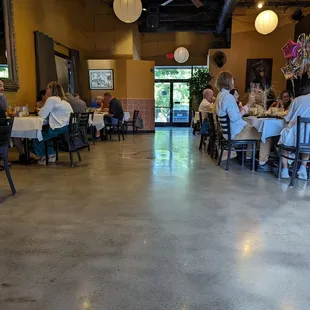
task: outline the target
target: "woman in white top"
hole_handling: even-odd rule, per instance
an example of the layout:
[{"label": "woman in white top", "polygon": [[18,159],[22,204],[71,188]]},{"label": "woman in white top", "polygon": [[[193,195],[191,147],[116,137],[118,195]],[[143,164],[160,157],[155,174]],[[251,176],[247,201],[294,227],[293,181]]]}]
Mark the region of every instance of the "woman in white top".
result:
[{"label": "woman in white top", "polygon": [[[286,122],[288,122],[288,126],[282,130],[281,135],[279,140],[279,144],[296,147],[297,127],[297,117],[300,116],[306,118],[310,118],[310,88],[305,86],[304,91],[309,94],[300,96],[294,100],[290,107],[287,115],[285,118]],[[307,162],[302,162],[298,172],[297,173],[299,179],[306,180],[308,179],[306,170]],[[286,158],[282,158],[283,168],[281,172],[281,178],[290,178],[288,168],[288,161]],[[304,130],[303,126],[301,129],[300,139],[303,143]],[[309,159],[309,154],[302,154],[302,159],[307,160]],[[306,136],[309,140],[310,135],[310,131],[308,126]],[[287,156],[289,152],[283,151],[283,154]]]},{"label": "woman in white top", "polygon": [[[40,157],[39,164],[45,164],[45,148],[44,141],[51,139],[60,135],[68,131],[68,127],[70,116],[73,111],[71,106],[66,99],[64,91],[61,85],[58,82],[54,81],[48,84],[46,91],[46,95],[48,98],[39,113],[39,116],[47,121],[48,125],[46,130],[42,130],[43,141],[38,141],[36,138],[33,142],[33,150],[35,154]],[[55,151],[49,147],[49,162],[55,162]]]},{"label": "woman in white top", "polygon": [[[239,109],[234,96],[228,92],[234,88],[234,81],[233,77],[231,73],[227,71],[223,71],[218,74],[216,85],[217,89],[218,87],[219,93],[215,101],[216,109],[216,114],[219,116],[224,116],[228,115],[230,120],[230,126],[231,138],[234,140],[247,140],[254,139],[261,140],[261,133],[258,132],[255,127],[249,124],[244,120],[243,121],[242,116],[248,112],[249,107],[253,104],[255,99],[254,96],[250,96],[248,104],[244,106]],[[258,170],[263,171],[271,171],[272,169],[267,163],[270,152],[270,139],[265,142],[267,143],[260,143],[259,161]]]}]

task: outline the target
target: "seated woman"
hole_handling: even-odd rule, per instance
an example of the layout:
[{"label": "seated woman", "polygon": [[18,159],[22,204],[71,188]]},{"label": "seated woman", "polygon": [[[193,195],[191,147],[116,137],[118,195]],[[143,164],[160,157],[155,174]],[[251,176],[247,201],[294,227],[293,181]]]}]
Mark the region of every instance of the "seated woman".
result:
[{"label": "seated woman", "polygon": [[47,99],[46,92],[46,90],[41,90],[39,93],[38,97],[37,98],[36,106],[36,110],[40,110],[44,105]]},{"label": "seated woman", "polygon": [[[297,126],[297,116],[308,118],[310,117],[310,87],[306,86],[303,90],[304,95],[300,96],[294,100],[290,107],[287,115],[285,119],[288,123],[287,128],[283,129],[278,143],[287,146],[296,146]],[[288,168],[288,161],[286,158],[282,158],[282,162],[283,166],[281,173],[281,178],[290,178]],[[303,162],[300,167],[298,173],[298,178],[303,180],[307,180],[307,171],[306,169],[307,163]],[[302,154],[302,159],[307,160],[309,159],[309,154]],[[283,151],[284,155],[288,156],[288,151]],[[301,129],[301,135],[303,138],[303,132]],[[307,134],[310,135],[310,133]]]},{"label": "seated woman", "polygon": [[89,107],[90,108],[95,108],[97,109],[102,108],[103,97],[101,96],[97,96],[94,101],[92,101]]},{"label": "seated woman", "polygon": [[243,105],[241,101],[239,101],[239,95],[240,97],[238,90],[235,88],[233,88],[229,93],[234,96],[235,99],[238,107],[240,111],[242,109]]},{"label": "seated woman", "polygon": [[286,90],[282,92],[281,93],[278,100],[273,103],[270,107],[270,108],[274,107],[279,108],[283,108],[285,112],[286,111],[288,110],[290,106],[293,101],[293,98],[291,92],[287,90]]},{"label": "seated woman", "polygon": [[[242,107],[241,111],[236,103],[236,100],[233,95],[229,93],[234,87],[234,81],[233,77],[231,73],[227,71],[223,71],[218,74],[216,84],[217,89],[218,87],[219,93],[215,101],[216,109],[216,114],[219,116],[224,116],[228,115],[230,119],[230,124],[231,138],[234,140],[245,140],[249,139],[260,140],[261,134],[252,126],[242,119],[242,116],[247,113],[248,110],[253,103],[255,99],[253,95],[250,95],[248,104]],[[258,170],[267,172],[273,170],[267,163],[269,157],[270,149],[270,141],[271,140],[267,139],[266,143],[260,143],[259,161]]]},{"label": "seated woman", "polygon": [[[61,85],[58,82],[54,81],[48,84],[46,91],[46,95],[48,98],[39,113],[39,116],[47,121],[46,128],[42,130],[43,141],[39,141],[38,139],[33,140],[33,150],[34,154],[40,157],[38,164],[45,164],[45,146],[44,142],[48,140],[58,136],[68,131],[68,127],[70,116],[73,111],[71,106],[66,99],[64,91]],[[49,162],[56,162],[55,151],[49,147]]]}]

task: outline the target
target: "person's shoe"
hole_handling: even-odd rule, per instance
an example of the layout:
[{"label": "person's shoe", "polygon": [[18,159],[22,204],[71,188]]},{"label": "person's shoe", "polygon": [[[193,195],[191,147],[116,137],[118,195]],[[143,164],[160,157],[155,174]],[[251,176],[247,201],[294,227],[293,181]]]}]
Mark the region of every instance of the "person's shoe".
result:
[{"label": "person's shoe", "polygon": [[37,164],[40,165],[46,165],[46,158],[47,157],[43,156],[38,160]]},{"label": "person's shoe", "polygon": [[27,164],[27,158],[26,154],[21,154],[20,156],[19,154],[19,159],[20,163],[25,164]]},{"label": "person's shoe", "polygon": [[302,165],[301,164],[299,171],[297,172],[298,176],[298,179],[304,180],[308,180],[307,171],[306,167]]},{"label": "person's shoe", "polygon": [[283,168],[281,172],[281,178],[284,179],[289,179],[290,177],[288,168]]},{"label": "person's shoe", "polygon": [[56,156],[54,155],[49,155],[48,160],[49,163],[56,163]]},{"label": "person's shoe", "polygon": [[257,169],[258,172],[271,172],[273,171],[272,167],[268,164],[268,162],[262,165],[258,164]]}]

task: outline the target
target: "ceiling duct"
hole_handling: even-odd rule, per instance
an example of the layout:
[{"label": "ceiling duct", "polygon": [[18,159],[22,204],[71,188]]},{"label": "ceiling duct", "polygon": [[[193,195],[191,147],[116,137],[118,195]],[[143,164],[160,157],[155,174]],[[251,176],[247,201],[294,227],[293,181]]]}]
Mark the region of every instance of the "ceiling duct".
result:
[{"label": "ceiling duct", "polygon": [[221,13],[219,17],[217,26],[216,27],[216,34],[222,34],[224,30],[226,27],[226,25],[229,20],[239,1],[240,0],[226,0],[223,6]]}]

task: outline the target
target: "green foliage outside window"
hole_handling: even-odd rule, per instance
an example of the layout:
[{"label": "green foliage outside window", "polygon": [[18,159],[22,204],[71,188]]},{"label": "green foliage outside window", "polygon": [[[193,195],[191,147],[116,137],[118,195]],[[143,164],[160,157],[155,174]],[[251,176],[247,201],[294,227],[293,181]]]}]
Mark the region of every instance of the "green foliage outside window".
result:
[{"label": "green foliage outside window", "polygon": [[208,69],[204,67],[205,68],[198,68],[194,71],[193,75],[189,81],[189,82],[191,93],[192,109],[196,110],[197,111],[203,96],[202,94],[207,85],[211,83],[210,82],[212,78],[212,76]]}]

